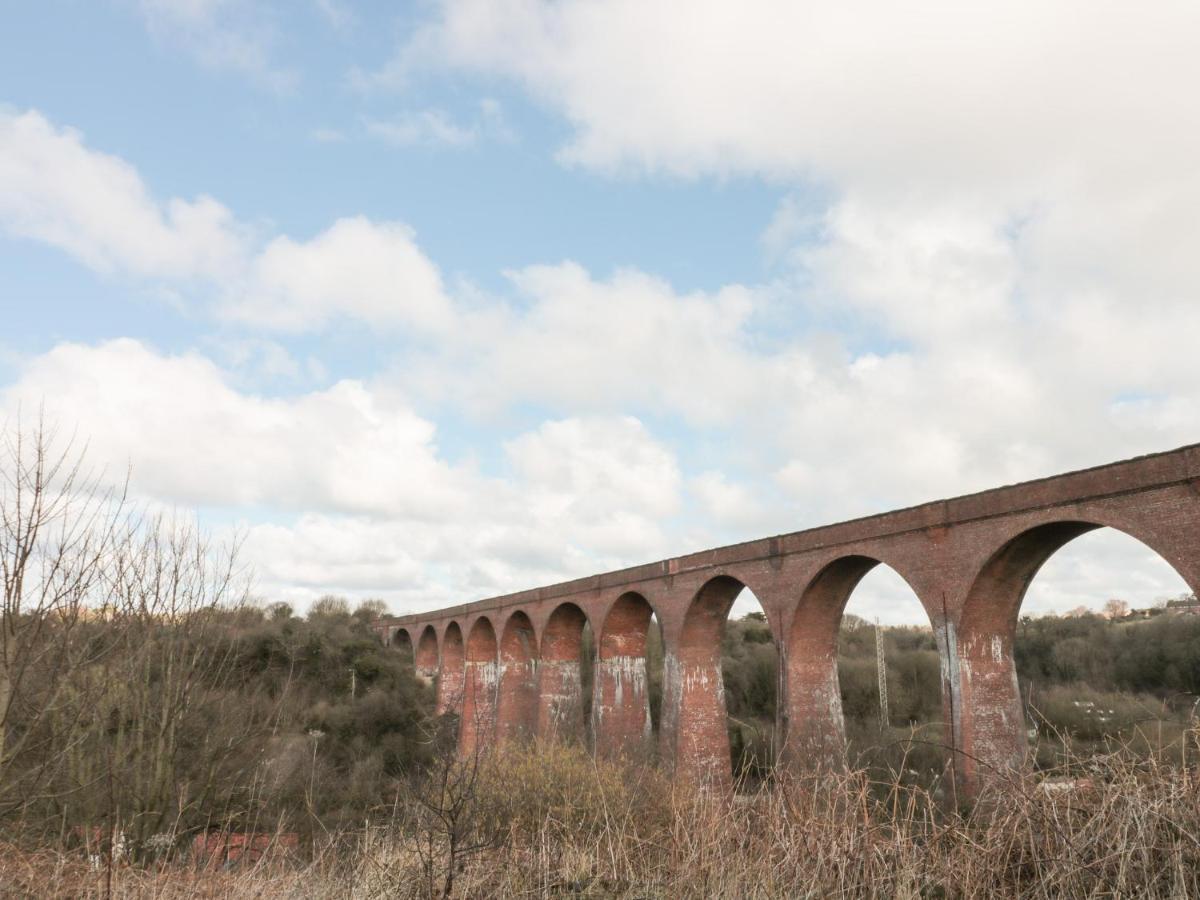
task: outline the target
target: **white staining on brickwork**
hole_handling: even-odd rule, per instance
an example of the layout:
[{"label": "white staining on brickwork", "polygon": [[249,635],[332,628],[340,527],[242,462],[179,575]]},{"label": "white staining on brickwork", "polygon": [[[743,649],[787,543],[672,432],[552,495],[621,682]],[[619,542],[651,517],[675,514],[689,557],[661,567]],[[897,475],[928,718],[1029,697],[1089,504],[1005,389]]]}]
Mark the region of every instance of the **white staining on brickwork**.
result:
[{"label": "white staining on brickwork", "polygon": [[495,688],[498,683],[499,677],[499,666],[495,661],[472,662],[471,664],[475,672],[476,683],[484,687],[491,688]]},{"label": "white staining on brickwork", "polygon": [[648,704],[648,681],[645,660],[639,656],[615,656],[596,663],[593,714],[595,724],[602,723],[608,712],[619,713],[628,704],[641,710],[645,719],[646,727],[650,727],[650,718]]},{"label": "white staining on brickwork", "polygon": [[663,717],[664,725],[673,729],[678,723],[678,715],[682,700],[683,690],[683,684],[680,664],[674,653],[669,651],[664,654],[663,690]]}]

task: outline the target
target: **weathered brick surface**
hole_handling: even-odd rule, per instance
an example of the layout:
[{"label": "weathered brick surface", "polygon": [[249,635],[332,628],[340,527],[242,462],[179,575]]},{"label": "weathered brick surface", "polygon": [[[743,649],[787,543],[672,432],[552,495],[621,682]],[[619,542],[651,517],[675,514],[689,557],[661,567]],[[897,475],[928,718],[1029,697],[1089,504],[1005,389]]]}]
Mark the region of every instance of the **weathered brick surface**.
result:
[{"label": "weathered brick surface", "polygon": [[597,643],[593,678],[592,727],[597,755],[607,758],[647,759],[651,753],[652,726],[649,703],[646,641],[653,611],[646,599],[639,594],[627,593],[615,602],[604,621]]},{"label": "weathered brick surface", "polygon": [[530,741],[536,734],[539,696],[538,689],[538,658],[535,633],[529,617],[520,611],[509,616],[505,625],[499,651],[499,682],[497,704],[497,738],[501,740]]},{"label": "weathered brick surface", "polygon": [[465,648],[461,627],[456,620],[442,625],[442,633],[440,663],[436,684],[436,711],[439,716],[449,713],[458,714],[461,710],[464,685]]},{"label": "weathered brick surface", "polygon": [[572,603],[558,605],[551,615],[543,631],[539,663],[539,683],[538,734],[545,741],[580,742],[584,739],[584,728],[580,670],[583,628],[587,623],[586,615],[580,607]]},{"label": "weathered brick surface", "polygon": [[[658,616],[665,647],[664,704],[658,751],[680,778],[720,785],[729,783],[729,765],[719,647],[728,606],[744,584],[753,590],[767,614],[781,657],[779,723],[782,757],[795,767],[840,760],[844,741],[836,665],[836,635],[842,612],[854,586],[875,564],[888,564],[909,584],[929,615],[941,653],[946,737],[961,753],[954,757],[955,771],[968,789],[992,772],[1021,764],[1026,753],[1025,726],[1012,657],[1012,641],[1021,601],[1037,569],[1066,542],[1093,528],[1112,527],[1139,539],[1169,562],[1194,590],[1200,588],[1200,445],[804,531],[709,550],[430,613],[381,620],[376,627],[388,641],[398,632],[440,635],[439,709],[451,709],[456,676],[462,693],[462,623],[489,622],[502,630],[516,619],[539,647],[537,729],[545,736],[577,738],[582,732],[578,686],[579,639],[584,622],[600,623],[592,720],[599,753],[621,753],[645,740],[644,640],[650,609]],[[491,643],[479,645],[492,664],[492,678],[507,683],[509,671],[493,632]],[[514,721],[528,721],[521,701],[507,699]],[[515,676],[512,696],[528,697],[528,680]],[[499,728],[506,737],[513,733],[506,711]],[[481,680],[487,660],[478,657],[475,680]],[[417,642],[418,665],[428,659]],[[476,684],[471,704],[481,707]]]},{"label": "weathered brick surface", "polygon": [[[400,652],[412,662],[416,675],[427,684],[433,684],[438,673],[438,642],[436,632],[432,625],[426,625],[422,630],[418,631],[397,627],[388,643],[399,648]],[[419,635],[419,640],[414,640],[414,635]]]},{"label": "weathered brick surface", "polygon": [[498,683],[498,647],[494,629],[488,617],[480,616],[473,621],[467,638],[462,708],[459,729],[459,753],[463,756],[485,751],[494,740],[496,720],[496,699]]}]

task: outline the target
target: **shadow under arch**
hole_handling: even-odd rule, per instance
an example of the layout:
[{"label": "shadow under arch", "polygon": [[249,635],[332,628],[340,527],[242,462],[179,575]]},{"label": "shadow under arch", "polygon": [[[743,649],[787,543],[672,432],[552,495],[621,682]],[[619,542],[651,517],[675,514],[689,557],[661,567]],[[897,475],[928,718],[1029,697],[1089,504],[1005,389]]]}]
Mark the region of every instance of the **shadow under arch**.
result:
[{"label": "shadow under arch", "polygon": [[700,587],[689,604],[675,646],[668,648],[665,661],[662,727],[660,733],[660,756],[673,763],[676,777],[685,782],[727,791],[732,788],[732,769],[721,659],[723,635],[729,612],[738,595],[748,585],[735,577],[723,574],[712,577]]},{"label": "shadow under arch", "polygon": [[495,727],[498,644],[494,627],[487,616],[479,616],[472,624],[466,644],[462,713],[459,734],[459,753],[464,757],[483,751],[492,744]]},{"label": "shadow under arch", "polygon": [[465,645],[461,627],[457,621],[452,621],[446,626],[442,639],[440,661],[436,685],[436,714],[441,715],[451,713],[458,714],[461,710],[464,683],[465,659]]},{"label": "shadow under arch", "polygon": [[415,666],[415,645],[407,628],[399,627],[393,631],[388,643],[400,656],[403,663],[409,666]]},{"label": "shadow under arch", "polygon": [[948,725],[955,737],[958,778],[967,794],[976,792],[984,781],[1023,765],[1028,751],[1026,716],[1020,693],[1014,657],[1016,632],[1021,606],[1032,582],[1045,563],[1067,544],[1086,534],[1106,529],[1121,533],[1154,553],[1190,584],[1177,562],[1139,529],[1091,518],[1054,520],[1034,525],[1006,538],[986,560],[972,580],[951,638]]},{"label": "shadow under arch", "polygon": [[565,602],[558,605],[550,614],[543,629],[538,663],[539,695],[537,727],[538,735],[542,740],[583,743],[585,739],[585,727],[581,664],[584,645],[584,630],[590,623],[586,613],[575,603]]},{"label": "shadow under arch", "polygon": [[647,647],[648,632],[656,610],[640,592],[630,591],[619,596],[608,609],[598,636],[593,677],[592,730],[597,755],[610,759],[623,758],[639,761],[647,760],[652,753],[652,722]]},{"label": "shadow under arch", "polygon": [[519,610],[512,613],[505,623],[499,645],[499,677],[496,715],[497,739],[524,742],[532,740],[536,733],[538,705],[537,663],[538,659],[536,635],[531,620],[525,612]]},{"label": "shadow under arch", "polygon": [[415,650],[415,670],[418,677],[428,684],[433,683],[438,670],[438,644],[436,631],[432,625],[426,625],[422,631]]}]

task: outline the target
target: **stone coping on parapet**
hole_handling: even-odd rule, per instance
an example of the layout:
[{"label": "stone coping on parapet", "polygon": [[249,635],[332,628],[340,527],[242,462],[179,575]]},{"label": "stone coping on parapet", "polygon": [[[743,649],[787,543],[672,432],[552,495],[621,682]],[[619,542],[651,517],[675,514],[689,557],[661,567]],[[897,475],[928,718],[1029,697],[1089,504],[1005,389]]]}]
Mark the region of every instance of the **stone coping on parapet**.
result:
[{"label": "stone coping on parapet", "polygon": [[798,554],[930,528],[947,526],[1086,501],[1098,500],[1149,489],[1200,480],[1200,443],[1064,473],[775,536],[751,540],[545,586],[420,613],[380,618],[380,625],[403,626],[562,597],[636,583],[698,569]]}]

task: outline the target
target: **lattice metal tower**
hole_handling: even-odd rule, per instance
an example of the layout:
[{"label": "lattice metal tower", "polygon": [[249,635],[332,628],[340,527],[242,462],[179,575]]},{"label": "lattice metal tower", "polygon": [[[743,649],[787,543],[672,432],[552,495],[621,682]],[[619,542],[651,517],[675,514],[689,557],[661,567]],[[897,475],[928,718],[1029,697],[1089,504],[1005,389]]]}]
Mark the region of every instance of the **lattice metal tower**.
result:
[{"label": "lattice metal tower", "polygon": [[885,650],[882,631],[877,616],[875,622],[875,638],[880,710],[880,731],[886,730],[889,726],[889,715]]}]

